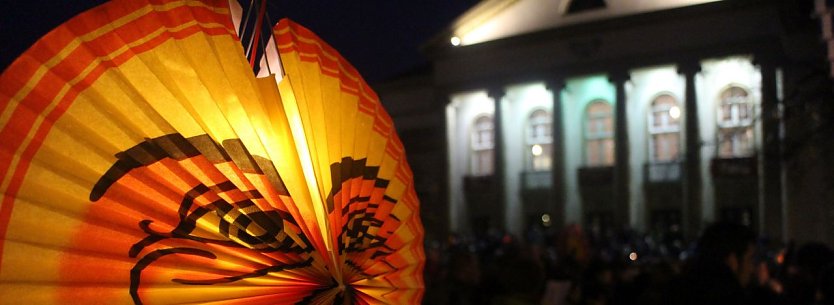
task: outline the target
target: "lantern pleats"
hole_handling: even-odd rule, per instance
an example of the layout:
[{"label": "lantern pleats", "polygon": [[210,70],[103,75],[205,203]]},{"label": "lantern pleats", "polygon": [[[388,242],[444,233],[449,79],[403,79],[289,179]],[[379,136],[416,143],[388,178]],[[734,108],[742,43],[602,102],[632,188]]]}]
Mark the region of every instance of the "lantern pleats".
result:
[{"label": "lantern pleats", "polygon": [[234,30],[227,1],[140,1],[116,0],[81,14],[41,38],[0,76],[0,295],[0,304],[418,304],[422,298],[423,234],[412,174],[392,121],[373,91],[350,64],[312,32],[286,19],[272,29],[284,75],[255,78]]}]

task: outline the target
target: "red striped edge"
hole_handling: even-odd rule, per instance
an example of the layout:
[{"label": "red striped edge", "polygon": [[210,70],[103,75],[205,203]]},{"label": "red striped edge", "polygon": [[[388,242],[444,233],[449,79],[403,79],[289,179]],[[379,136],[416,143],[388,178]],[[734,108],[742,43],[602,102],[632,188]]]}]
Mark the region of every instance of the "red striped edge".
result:
[{"label": "red striped edge", "polygon": [[319,65],[322,74],[340,79],[341,88],[344,93],[359,96],[359,111],[370,115],[378,116],[380,112],[376,110],[380,103],[378,97],[353,66],[333,48],[308,29],[287,19],[283,19],[275,26],[273,31],[278,49],[280,54],[288,54],[296,52],[302,61],[315,62]]},{"label": "red striped edge", "polygon": [[[32,62],[41,57],[43,63],[58,59],[55,73],[49,73],[40,80],[32,91],[25,96],[13,113],[9,122],[0,133],[0,138],[11,144],[6,147],[20,147],[25,140],[24,135],[28,133],[19,130],[31,130],[34,126],[35,117],[26,114],[21,105],[27,105],[31,110],[44,111],[62,88],[55,83],[65,83],[66,78],[58,78],[59,74],[80,67],[93,66],[58,102],[56,106],[46,114],[42,124],[37,127],[33,138],[21,155],[8,187],[4,192],[0,212],[0,240],[5,240],[16,194],[20,188],[33,156],[37,152],[54,123],[63,115],[80,92],[92,85],[107,69],[117,67],[138,54],[150,50],[168,40],[185,38],[198,33],[214,36],[229,35],[236,38],[224,1],[214,1],[213,6],[207,7],[185,5],[164,11],[153,10],[115,28],[108,28],[111,23],[102,21],[125,17],[144,8],[169,4],[171,1],[152,1],[148,3],[138,3],[134,1],[114,1],[87,11],[60,26],[39,40],[31,49],[26,51],[2,76],[4,93],[9,97],[15,96],[38,71],[40,64]],[[85,48],[77,48],[61,59],[55,50],[62,50],[79,36],[99,30],[107,31],[84,45],[92,46],[89,50],[111,53],[91,54]],[[7,177],[12,155],[2,154],[0,158],[0,177]],[[21,74],[27,77],[6,87],[6,79],[20,78]],[[130,52],[121,52],[117,49],[129,43],[138,43],[130,47]],[[0,109],[10,106],[10,100],[3,100]],[[0,242],[0,261],[2,261],[4,243]],[[122,46],[111,44],[113,40],[123,42]],[[188,24],[193,20],[197,23],[177,29],[173,29]],[[217,24],[222,27],[206,27],[210,23]],[[150,35],[161,29],[155,36]]]}]

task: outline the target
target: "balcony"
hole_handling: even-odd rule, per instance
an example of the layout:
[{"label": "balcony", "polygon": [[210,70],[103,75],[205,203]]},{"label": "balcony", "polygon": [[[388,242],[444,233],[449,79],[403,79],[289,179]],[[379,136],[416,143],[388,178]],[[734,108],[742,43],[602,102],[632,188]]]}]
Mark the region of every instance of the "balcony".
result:
[{"label": "balcony", "polygon": [[468,190],[487,191],[494,189],[496,181],[494,175],[479,175],[477,176],[464,176],[464,187],[468,192]]},{"label": "balcony", "polygon": [[467,207],[467,215],[471,220],[475,230],[478,231],[485,230],[491,227],[498,227],[501,222],[501,215],[503,215],[503,208],[500,204],[497,191],[498,187],[494,175],[488,175],[484,176],[468,176],[464,177],[464,194]]},{"label": "balcony", "polygon": [[553,177],[551,171],[529,171],[527,172],[522,172],[521,177],[522,189],[525,190],[550,189],[553,184]]},{"label": "balcony", "polygon": [[679,161],[672,161],[670,162],[658,162],[648,163],[644,165],[644,178],[646,182],[653,183],[660,183],[677,182],[681,181],[683,170],[683,163]]},{"label": "balcony", "polygon": [[530,171],[520,173],[521,183],[521,188],[520,193],[522,198],[523,208],[523,212],[527,219],[527,224],[541,222],[540,218],[542,214],[548,214],[552,216],[561,215],[554,201],[555,192],[553,179],[553,175],[551,171]]},{"label": "balcony", "polygon": [[594,212],[600,212],[613,213],[614,193],[614,166],[601,166],[599,167],[587,167],[579,168],[577,174],[578,175],[579,189],[584,211],[589,213]]},{"label": "balcony", "polygon": [[738,158],[715,158],[711,160],[710,169],[712,176],[718,178],[733,178],[756,177],[758,171],[757,158],[753,157],[740,157]]},{"label": "balcony", "polygon": [[715,207],[719,214],[719,219],[736,222],[756,227],[760,194],[760,189],[758,175],[758,161],[756,157],[743,157],[741,158],[715,158],[711,160],[710,169],[713,181],[715,197]]},{"label": "balcony", "polygon": [[614,166],[600,166],[598,167],[583,167],[578,169],[578,178],[580,186],[606,186],[613,185],[614,177]]}]

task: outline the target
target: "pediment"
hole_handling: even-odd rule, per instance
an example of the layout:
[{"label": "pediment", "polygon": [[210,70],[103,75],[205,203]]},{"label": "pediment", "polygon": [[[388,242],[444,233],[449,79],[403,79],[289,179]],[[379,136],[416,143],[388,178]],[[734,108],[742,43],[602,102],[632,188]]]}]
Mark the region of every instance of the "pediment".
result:
[{"label": "pediment", "polygon": [[460,16],[452,25],[452,34],[460,39],[460,45],[469,45],[576,24],[654,11],[664,10],[722,0],[485,0]]}]

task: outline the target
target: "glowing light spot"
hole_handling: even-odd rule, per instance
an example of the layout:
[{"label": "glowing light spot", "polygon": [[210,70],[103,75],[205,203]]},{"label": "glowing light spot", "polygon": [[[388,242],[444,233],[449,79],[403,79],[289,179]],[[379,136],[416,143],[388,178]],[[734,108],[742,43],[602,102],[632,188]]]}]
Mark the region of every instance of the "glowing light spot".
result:
[{"label": "glowing light spot", "polygon": [[461,43],[461,39],[458,37],[456,36],[452,36],[454,37],[451,37],[450,41],[453,46],[459,46]]},{"label": "glowing light spot", "polygon": [[638,257],[638,256],[636,252],[631,252],[629,255],[629,259],[632,261],[636,261]]},{"label": "glowing light spot", "polygon": [[532,146],[531,151],[534,156],[538,156],[542,155],[543,151],[543,149],[541,145],[540,145],[537,144]]},{"label": "glowing light spot", "polygon": [[673,119],[677,119],[680,117],[681,113],[681,111],[679,107],[678,106],[674,106],[669,109],[669,114]]},{"label": "glowing light spot", "polygon": [[549,227],[553,225],[551,216],[547,213],[543,213],[540,218],[541,220],[541,224],[545,227]]}]

